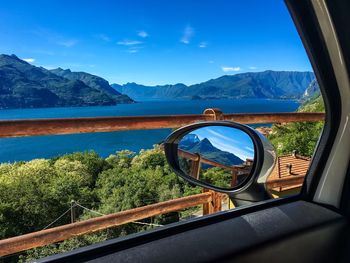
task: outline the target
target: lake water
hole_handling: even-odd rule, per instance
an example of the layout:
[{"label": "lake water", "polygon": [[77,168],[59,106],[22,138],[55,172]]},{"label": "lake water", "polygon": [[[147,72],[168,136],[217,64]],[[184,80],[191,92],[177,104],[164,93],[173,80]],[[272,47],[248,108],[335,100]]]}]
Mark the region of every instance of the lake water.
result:
[{"label": "lake water", "polygon": [[[58,108],[30,109],[0,110],[0,119],[20,119],[43,118],[84,117],[107,116],[131,116],[154,115],[187,114],[200,114],[207,108],[219,108],[225,113],[291,112],[296,110],[299,105],[297,101],[287,100],[243,99],[235,100],[207,100],[185,101],[151,101],[113,106],[93,107]],[[0,162],[9,162],[39,158],[48,158],[67,153],[79,151],[94,150],[103,157],[105,157],[120,150],[126,149],[137,152],[141,149],[145,149],[152,148],[153,145],[162,141],[170,134],[171,129],[160,129],[156,130],[149,130],[118,132],[80,134],[68,135],[46,136],[0,139]]]}]

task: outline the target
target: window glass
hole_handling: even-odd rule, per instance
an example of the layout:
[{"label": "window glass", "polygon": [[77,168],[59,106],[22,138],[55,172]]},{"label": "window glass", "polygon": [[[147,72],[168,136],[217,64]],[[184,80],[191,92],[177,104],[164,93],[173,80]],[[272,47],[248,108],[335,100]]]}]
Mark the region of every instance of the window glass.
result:
[{"label": "window glass", "polygon": [[[175,129],[190,123],[189,118],[199,120],[207,109],[215,108],[221,114],[276,113],[274,123],[265,123],[256,117],[249,125],[267,137],[274,146],[277,154],[276,165],[266,181],[269,196],[274,199],[299,193],[318,139],[324,125],[322,114],[318,115],[319,121],[288,122],[280,113],[325,112],[318,84],[303,46],[283,1],[269,0],[166,1],[146,0],[124,1],[25,1],[13,0],[2,3],[0,9],[0,170],[0,240],[25,234],[114,214],[118,223],[107,223],[91,232],[81,228],[78,235],[68,233],[62,240],[52,240],[43,247],[31,238],[25,242],[35,248],[24,250],[15,249],[1,256],[12,262],[33,260],[102,241],[156,228],[212,213],[235,208],[238,204],[227,197],[189,184],[175,174],[166,162],[162,142]],[[233,174],[224,167],[217,167],[211,162],[201,165],[207,169],[201,176],[209,182],[224,186],[243,182],[252,164],[251,155],[237,153],[241,166],[246,167],[232,179]],[[170,209],[160,213],[163,202],[199,194],[215,197],[215,205],[208,201],[189,206],[183,200],[181,210]],[[227,154],[228,145],[208,140],[199,134],[195,144],[213,150],[231,165],[232,155]],[[137,213],[131,209],[158,204],[158,210],[149,208],[137,219],[119,221],[118,212]],[[183,164],[189,172],[193,168],[192,161],[184,160]]]}]

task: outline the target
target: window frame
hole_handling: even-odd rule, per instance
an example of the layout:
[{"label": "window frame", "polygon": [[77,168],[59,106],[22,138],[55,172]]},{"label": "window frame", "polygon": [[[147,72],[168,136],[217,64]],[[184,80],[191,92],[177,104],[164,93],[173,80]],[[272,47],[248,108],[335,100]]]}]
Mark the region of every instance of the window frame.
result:
[{"label": "window frame", "polygon": [[[269,208],[302,200],[312,202],[323,172],[338,131],[341,115],[340,95],[334,71],[326,45],[326,42],[322,33],[312,5],[312,0],[299,1],[297,0],[285,0],[286,3],[306,50],[318,81],[325,104],[326,112],[326,116],[325,125],[317,146],[301,191],[299,195],[277,199],[273,199],[253,204],[247,207],[239,207],[235,209],[221,212],[183,222],[179,222],[168,225],[161,228],[148,231],[110,240],[96,244],[80,248],[67,253],[59,254],[39,260],[38,262],[47,262],[80,261],[95,259],[101,256],[123,250],[194,229],[251,213]],[[338,212],[343,211],[330,207]]]}]

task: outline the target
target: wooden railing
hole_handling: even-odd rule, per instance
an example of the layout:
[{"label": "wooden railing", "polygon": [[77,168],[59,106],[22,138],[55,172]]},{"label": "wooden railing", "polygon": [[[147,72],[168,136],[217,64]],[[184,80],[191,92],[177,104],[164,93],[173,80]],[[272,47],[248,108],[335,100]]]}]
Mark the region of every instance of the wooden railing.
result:
[{"label": "wooden railing", "polygon": [[[245,124],[278,123],[314,121],[323,121],[325,117],[324,113],[268,113],[246,114],[223,114],[219,109],[206,109],[203,114],[193,115],[187,115],[124,117],[110,117],[47,119],[13,120],[4,120],[0,121],[0,138],[31,136],[52,135],[120,131],[150,129],[172,128],[176,128],[196,122],[215,120],[223,120],[239,122]],[[0,256],[8,255],[14,253],[41,246],[47,245],[80,235],[116,226],[162,214],[181,210],[192,206],[203,205],[203,214],[213,213],[221,210],[221,194],[209,191],[201,194],[185,197],[132,209],[112,214],[31,233],[2,240],[0,240]],[[270,182],[270,187],[283,186],[290,184],[292,182],[282,178]],[[303,178],[293,178],[293,183],[302,181]]]},{"label": "wooden railing", "polygon": [[278,123],[313,121],[320,121],[324,120],[324,113],[271,113],[237,114],[224,114],[220,111],[216,109],[206,109],[203,114],[191,115],[149,116],[110,117],[78,118],[33,119],[19,120],[4,120],[0,121],[0,138],[13,137],[71,134],[84,133],[105,132],[122,131],[152,129],[176,128],[196,122],[218,120],[222,120],[233,121],[245,124]]},{"label": "wooden railing", "polygon": [[178,156],[188,160],[191,160],[190,175],[191,176],[196,179],[199,180],[200,171],[201,167],[201,164],[207,164],[211,166],[217,167],[230,171],[232,175],[231,183],[231,187],[236,186],[239,173],[248,175],[250,171],[251,167],[250,165],[243,165],[245,164],[235,165],[230,166],[205,158],[197,153],[193,153],[179,149],[178,150]]},{"label": "wooden railing", "polygon": [[3,256],[26,250],[33,248],[47,245],[81,235],[116,226],[155,216],[180,210],[199,205],[203,205],[203,210],[206,214],[221,211],[221,194],[211,191],[210,191],[199,194],[175,199],[145,206],[115,213],[65,225],[60,226],[6,239],[0,241],[0,256]]}]

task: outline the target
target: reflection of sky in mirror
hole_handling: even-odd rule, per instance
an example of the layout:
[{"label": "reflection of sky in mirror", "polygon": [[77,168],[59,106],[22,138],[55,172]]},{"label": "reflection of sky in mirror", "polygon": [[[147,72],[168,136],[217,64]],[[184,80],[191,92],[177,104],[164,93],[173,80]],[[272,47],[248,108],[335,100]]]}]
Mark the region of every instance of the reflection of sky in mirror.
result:
[{"label": "reflection of sky in mirror", "polygon": [[250,137],[244,132],[240,130],[234,128],[222,126],[211,126],[207,127],[203,127],[189,133],[197,135],[200,140],[207,138],[211,143],[215,147],[223,151],[229,152],[237,156],[243,160],[246,160],[247,158],[252,159],[254,158],[254,145]]}]

